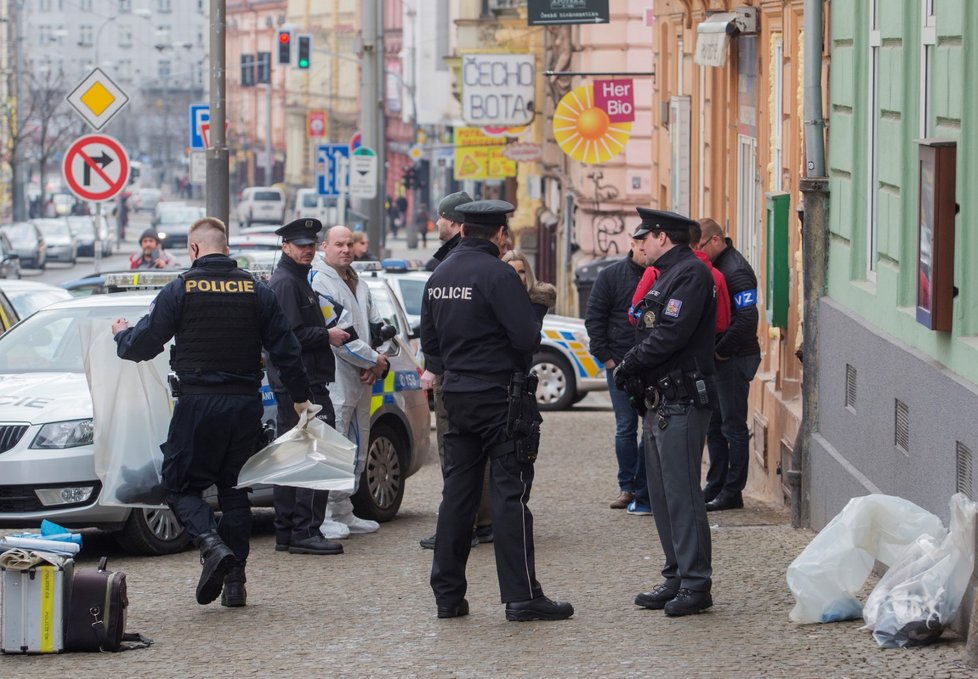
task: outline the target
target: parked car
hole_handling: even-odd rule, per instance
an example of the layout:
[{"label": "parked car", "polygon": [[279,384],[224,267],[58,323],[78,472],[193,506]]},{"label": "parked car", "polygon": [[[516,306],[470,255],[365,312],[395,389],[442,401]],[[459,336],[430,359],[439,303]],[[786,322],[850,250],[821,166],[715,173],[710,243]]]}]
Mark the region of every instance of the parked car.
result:
[{"label": "parked car", "polygon": [[[148,509],[99,505],[100,483],[94,469],[93,428],[113,424],[93,422],[91,401],[78,339],[79,325],[92,322],[110,327],[112,319],[122,316],[135,319],[144,314],[154,300],[156,290],[100,295],[58,303],[34,314],[0,339],[0,527],[37,527],[44,518],[71,528],[98,527],[112,531],[125,550],[143,554],[167,554],[185,549],[188,537],[169,509]],[[358,515],[386,522],[396,515],[404,494],[405,482],[430,456],[430,416],[420,384],[418,368],[407,345],[406,322],[391,289],[380,280],[370,285],[382,315],[400,330],[386,350],[392,366],[388,378],[375,384],[371,410],[371,432],[366,469],[354,501]],[[266,383],[262,388],[266,412],[262,420],[275,426],[275,399]],[[271,506],[271,488],[258,486],[252,496],[255,506]],[[123,276],[109,276],[111,284],[137,276],[145,280],[146,274],[129,272]],[[32,397],[32,408],[18,407],[17,398]],[[146,445],[156,447],[160,442],[146,441]]]},{"label": "parked car", "polygon": [[280,189],[273,187],[251,187],[243,190],[237,205],[237,218],[241,227],[246,228],[257,222],[282,224],[285,220],[286,203],[284,194]]},{"label": "parked car", "polygon": [[43,270],[46,266],[47,260],[46,244],[42,233],[33,222],[18,222],[0,226],[0,230],[8,237],[14,252],[19,256],[21,268],[39,269]]},{"label": "parked car", "polygon": [[240,267],[253,270],[257,269],[272,270],[277,264],[282,253],[281,244],[281,237],[271,233],[252,233],[258,228],[249,230],[241,235],[229,238],[229,255],[235,259]]},{"label": "parked car", "polygon": [[[564,410],[583,399],[589,392],[607,390],[607,383],[604,368],[590,353],[588,336],[583,319],[548,314],[544,317],[540,345],[534,355],[531,369],[538,375],[537,402],[542,411]],[[369,275],[386,279],[402,304],[414,330],[418,334],[423,288],[431,272],[420,270],[419,264],[398,260],[384,260],[379,267],[375,265]]]},{"label": "parked car", "polygon": [[154,211],[162,196],[162,193],[160,189],[148,187],[139,187],[133,191],[128,201],[129,206],[136,212],[150,212]]},{"label": "parked car", "polygon": [[[95,216],[72,216],[67,218],[69,226],[75,235],[77,243],[77,256],[94,257],[96,239]],[[116,232],[109,228],[104,216],[101,219],[101,228],[99,229],[100,251],[103,257],[110,256],[117,242]]]},{"label": "parked car", "polygon": [[296,191],[295,206],[293,212],[293,219],[308,218],[316,218],[325,226],[343,223],[345,218],[338,214],[336,198],[320,195],[316,189],[303,188]]},{"label": "parked car", "polygon": [[76,201],[75,197],[69,194],[63,193],[59,193],[52,195],[51,200],[52,198],[56,216],[63,217],[71,214],[72,210],[75,205]]},{"label": "parked car", "polygon": [[20,318],[26,318],[39,310],[57,302],[72,299],[72,295],[63,288],[36,281],[22,280],[5,280],[0,283],[0,289],[6,296]]},{"label": "parked car", "polygon": [[17,279],[21,278],[20,258],[15,250],[6,234],[0,232],[0,278],[7,279]]},{"label": "parked car", "polygon": [[161,244],[167,249],[185,248],[187,245],[189,228],[196,221],[206,215],[205,207],[192,206],[181,203],[160,203],[156,216],[155,225]]},{"label": "parked car", "polygon": [[47,247],[47,260],[68,263],[74,265],[77,261],[77,243],[66,218],[57,218],[55,219],[34,219],[34,224],[40,229]]}]

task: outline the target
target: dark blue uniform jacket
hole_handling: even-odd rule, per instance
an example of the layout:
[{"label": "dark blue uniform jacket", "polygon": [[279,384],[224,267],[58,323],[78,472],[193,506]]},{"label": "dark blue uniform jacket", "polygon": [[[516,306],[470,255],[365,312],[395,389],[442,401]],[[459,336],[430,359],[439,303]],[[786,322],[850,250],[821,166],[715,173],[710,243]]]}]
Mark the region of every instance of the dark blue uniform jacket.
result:
[{"label": "dark blue uniform jacket", "polygon": [[508,385],[513,371],[527,371],[534,350],[539,343],[543,317],[547,310],[543,304],[532,304],[519,277],[510,265],[499,260],[499,251],[495,244],[483,239],[463,238],[431,275],[424,289],[421,313],[421,342],[428,369],[443,376],[444,392],[472,392]]},{"label": "dark blue uniform jacket", "polygon": [[589,297],[585,318],[585,323],[589,339],[590,351],[602,364],[611,358],[618,364],[623,357],[636,343],[636,329],[628,321],[628,313],[631,307],[631,300],[646,268],[636,263],[630,253],[625,258],[606,267],[598,273]]},{"label": "dark blue uniform jacket", "polygon": [[[135,326],[116,334],[117,353],[120,358],[136,361],[150,360],[162,352],[167,342],[177,333],[184,294],[183,279],[177,278],[166,285],[157,296],[148,315],[143,317]],[[280,308],[274,294],[266,285],[259,283],[255,287],[259,309],[260,333],[262,344],[280,369],[283,379],[294,401],[299,402],[308,400],[308,385],[300,356],[300,346]],[[263,375],[260,370],[250,374],[232,374],[220,372],[205,372],[179,375],[186,384],[208,385],[233,384],[253,384],[257,392]],[[218,274],[236,269],[236,261],[226,256],[213,253],[194,260],[193,268],[201,267]]]}]

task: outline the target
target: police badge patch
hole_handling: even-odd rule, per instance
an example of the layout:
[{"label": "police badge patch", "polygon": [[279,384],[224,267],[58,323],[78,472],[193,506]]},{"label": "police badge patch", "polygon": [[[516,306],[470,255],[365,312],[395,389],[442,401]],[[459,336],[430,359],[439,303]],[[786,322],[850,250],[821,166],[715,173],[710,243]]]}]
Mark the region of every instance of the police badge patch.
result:
[{"label": "police badge patch", "polygon": [[678,318],[683,301],[672,298],[667,301],[663,314],[671,317]]},{"label": "police badge patch", "polygon": [[643,313],[642,318],[642,323],[645,328],[651,328],[655,323],[656,318],[655,314],[652,310],[648,310]]}]

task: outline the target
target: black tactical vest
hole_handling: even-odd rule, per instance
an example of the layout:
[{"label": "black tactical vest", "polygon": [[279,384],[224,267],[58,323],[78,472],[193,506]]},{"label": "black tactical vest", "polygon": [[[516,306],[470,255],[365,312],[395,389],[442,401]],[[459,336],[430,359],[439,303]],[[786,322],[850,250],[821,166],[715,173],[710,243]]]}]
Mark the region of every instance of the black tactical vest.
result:
[{"label": "black tactical vest", "polygon": [[179,325],[176,332],[174,352],[171,358],[171,367],[176,373],[211,372],[223,372],[248,376],[262,370],[259,309],[254,277],[238,269],[216,272],[196,267],[182,275],[184,291],[182,310]]}]

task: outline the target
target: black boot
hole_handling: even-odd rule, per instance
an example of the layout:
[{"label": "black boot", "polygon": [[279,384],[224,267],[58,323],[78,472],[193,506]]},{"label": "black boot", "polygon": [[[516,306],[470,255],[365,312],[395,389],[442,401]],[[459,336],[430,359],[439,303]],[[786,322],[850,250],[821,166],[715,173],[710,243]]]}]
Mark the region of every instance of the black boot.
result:
[{"label": "black boot", "polygon": [[216,532],[210,531],[197,536],[196,543],[200,551],[201,557],[202,571],[196,590],[196,599],[199,604],[204,605],[211,603],[221,594],[224,578],[236,563],[236,558],[234,554],[224,543]]},{"label": "black boot", "polygon": [[245,585],[246,581],[245,566],[245,561],[238,561],[231,569],[225,577],[221,597],[221,605],[227,607],[242,607],[246,605],[247,595]]}]

